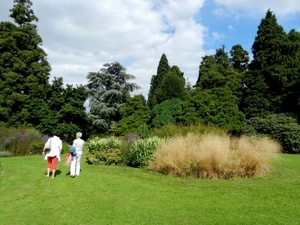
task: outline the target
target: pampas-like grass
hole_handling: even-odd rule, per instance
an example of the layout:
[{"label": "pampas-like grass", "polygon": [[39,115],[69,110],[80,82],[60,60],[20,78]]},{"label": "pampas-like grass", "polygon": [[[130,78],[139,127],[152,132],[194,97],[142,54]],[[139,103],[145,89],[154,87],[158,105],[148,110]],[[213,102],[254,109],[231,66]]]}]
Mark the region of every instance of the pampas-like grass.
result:
[{"label": "pampas-like grass", "polygon": [[182,177],[191,177],[215,179],[227,179],[240,177],[245,178],[256,177],[265,175],[269,169],[269,163],[273,156],[280,151],[280,145],[276,142],[268,138],[249,137],[243,136],[239,138],[231,138],[226,135],[206,135],[200,136],[191,133],[186,136],[177,136],[164,143],[154,152],[152,160],[149,164],[149,169],[160,172],[164,174]]}]

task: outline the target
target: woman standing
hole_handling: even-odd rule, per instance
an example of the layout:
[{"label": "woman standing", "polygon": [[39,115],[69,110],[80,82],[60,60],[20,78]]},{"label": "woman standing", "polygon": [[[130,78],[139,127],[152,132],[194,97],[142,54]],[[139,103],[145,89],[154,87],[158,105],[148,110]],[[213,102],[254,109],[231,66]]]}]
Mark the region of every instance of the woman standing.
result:
[{"label": "woman standing", "polygon": [[80,164],[83,151],[85,141],[81,139],[82,135],[81,131],[76,133],[76,138],[73,142],[73,146],[76,150],[76,156],[74,156],[71,162],[70,171],[70,177],[74,178],[76,176],[74,175],[79,176],[80,172]]},{"label": "woman standing", "polygon": [[[55,172],[57,167],[57,162],[60,161],[60,157],[62,150],[62,142],[58,134],[57,134],[52,137],[48,139],[44,146],[43,150],[42,155],[45,156],[45,160],[47,160],[47,173],[46,177],[48,178],[50,175],[50,171],[52,168],[52,178],[56,177],[55,176]],[[46,148],[49,148],[49,151],[45,152]]]}]

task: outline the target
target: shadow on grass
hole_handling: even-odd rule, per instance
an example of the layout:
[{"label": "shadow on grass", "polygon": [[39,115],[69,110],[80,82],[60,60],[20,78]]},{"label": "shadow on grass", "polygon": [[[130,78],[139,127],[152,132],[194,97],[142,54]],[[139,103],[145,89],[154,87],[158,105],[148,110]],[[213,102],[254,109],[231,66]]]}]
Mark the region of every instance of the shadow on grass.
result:
[{"label": "shadow on grass", "polygon": [[[58,168],[55,172],[55,176],[53,177],[55,177],[61,174],[63,172],[59,169]],[[52,176],[52,171],[50,171],[50,175],[48,176]],[[47,172],[45,172],[44,175],[47,175]]]},{"label": "shadow on grass", "polygon": [[[65,174],[68,176],[70,176],[70,171],[69,171]],[[80,174],[82,171],[82,169],[80,169]]]}]

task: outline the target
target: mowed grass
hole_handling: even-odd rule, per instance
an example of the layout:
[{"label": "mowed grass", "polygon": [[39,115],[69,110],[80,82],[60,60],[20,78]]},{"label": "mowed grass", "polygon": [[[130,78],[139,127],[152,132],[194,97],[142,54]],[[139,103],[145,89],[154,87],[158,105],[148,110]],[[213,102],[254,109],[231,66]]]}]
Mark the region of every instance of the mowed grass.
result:
[{"label": "mowed grass", "polygon": [[73,179],[68,176],[69,167],[63,167],[65,155],[58,166],[59,172],[55,179],[45,178],[45,171],[46,163],[41,156],[35,156],[0,158],[0,224],[7,225],[26,224],[30,225],[39,224],[43,225],[52,224],[58,225],[63,224],[98,224],[102,225],[111,224],[121,225],[126,224],[181,224],[276,224],[285,225],[300,224],[300,155],[281,155],[272,161],[272,169],[266,176],[257,178],[220,180],[214,179],[179,178],[163,175],[158,173],[136,168],[111,166],[91,166],[82,161],[82,172],[80,176]]}]

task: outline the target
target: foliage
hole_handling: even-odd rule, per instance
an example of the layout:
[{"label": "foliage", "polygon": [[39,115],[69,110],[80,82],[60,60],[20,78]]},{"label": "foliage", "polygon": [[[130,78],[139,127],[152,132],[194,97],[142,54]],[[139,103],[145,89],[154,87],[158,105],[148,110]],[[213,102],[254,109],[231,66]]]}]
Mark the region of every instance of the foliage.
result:
[{"label": "foliage", "polygon": [[90,117],[94,125],[99,131],[106,132],[117,122],[121,119],[120,114],[120,109],[125,102],[128,97],[130,97],[130,93],[140,88],[137,84],[128,82],[131,80],[135,79],[135,76],[126,73],[126,68],[117,62],[113,63],[107,63],[103,65],[104,67],[98,72],[91,72],[87,74],[88,84],[86,85],[87,89],[90,109]]},{"label": "foliage", "polygon": [[234,45],[230,51],[231,57],[230,59],[232,63],[234,69],[239,71],[242,72],[246,71],[248,68],[249,60],[250,62],[249,53],[245,50],[244,50],[242,46],[238,44],[236,45]]},{"label": "foliage", "polygon": [[150,109],[163,102],[166,100],[170,100],[174,98],[184,99],[186,92],[184,73],[180,71],[179,67],[174,65],[170,68],[166,55],[162,54],[157,70],[157,74],[152,76],[151,81],[150,88],[148,96],[148,100],[147,103]]},{"label": "foliage", "polygon": [[86,136],[88,128],[88,119],[87,114],[85,111],[84,102],[86,101],[87,95],[85,87],[81,85],[75,87],[67,84],[64,89],[62,78],[55,78],[52,83],[47,93],[47,101],[45,101],[41,107],[41,114],[39,115],[40,123],[36,128],[41,132],[45,134],[61,133],[67,141],[71,141],[74,137],[75,133],[79,131],[83,132]]},{"label": "foliage", "polygon": [[133,142],[130,146],[130,150],[128,158],[127,164],[134,167],[143,167],[147,166],[150,159],[153,153],[157,148],[157,147],[165,140],[157,137],[152,137],[150,138],[144,139],[140,139]]},{"label": "foliage", "polygon": [[282,146],[283,152],[288,153],[300,153],[300,126],[297,121],[297,116],[290,114],[272,114],[263,118],[261,117],[255,117],[248,119],[245,126],[241,131],[244,135],[267,135],[278,141]]},{"label": "foliage", "polygon": [[95,137],[95,138],[87,140],[85,144],[85,148],[88,152],[87,156],[87,160],[89,164],[93,164],[97,165],[100,164],[109,165],[113,165],[121,163],[122,159],[121,150],[120,151],[121,146],[121,142],[116,138],[115,137],[103,138],[99,138]]},{"label": "foliage", "polygon": [[181,177],[190,177],[216,179],[246,178],[264,176],[269,171],[270,165],[270,161],[280,149],[280,145],[273,140],[265,138],[241,137],[236,139],[232,139],[228,136],[218,136],[209,134],[200,136],[190,133],[186,137],[177,136],[160,145],[158,149],[154,153],[148,168],[161,173]]},{"label": "foliage", "polygon": [[177,116],[178,116],[182,113],[183,101],[177,98],[172,99],[164,101],[158,105],[154,106],[152,110],[151,111],[151,117],[149,123],[151,127],[156,127],[156,128],[169,124],[175,124]]},{"label": "foliage", "polygon": [[32,128],[18,128],[1,126],[0,133],[0,140],[1,144],[0,147],[0,151],[2,156],[19,156],[30,155],[41,154],[44,145],[47,138],[46,136],[42,136],[39,132]]},{"label": "foliage", "polygon": [[189,133],[193,133],[201,135],[204,134],[225,135],[227,134],[227,130],[221,128],[216,126],[210,125],[198,124],[188,125],[190,126],[180,125],[169,124],[158,128],[154,128],[150,130],[149,137],[154,137],[156,136],[162,138],[169,138],[177,136],[185,136]]},{"label": "foliage", "polygon": [[149,137],[150,129],[149,131],[149,126],[145,123],[143,124],[141,124],[137,131],[138,135],[143,138],[147,138]]},{"label": "foliage", "polygon": [[166,100],[170,100],[174,98],[177,98],[183,100],[185,96],[185,80],[183,76],[183,74],[177,66],[172,66],[172,67],[163,79],[161,85],[160,90],[157,94],[157,97],[158,103],[162,103]]},{"label": "foliage", "polygon": [[0,91],[0,120],[12,125],[30,124],[34,126],[40,123],[38,119],[40,112],[40,108],[46,98],[46,91],[49,85],[48,82],[51,68],[46,58],[46,54],[41,47],[43,41],[37,32],[37,26],[33,22],[39,21],[31,9],[32,3],[30,0],[14,0],[14,5],[10,12],[10,17],[14,19],[16,25],[10,22],[0,22]]},{"label": "foliage", "polygon": [[158,95],[160,94],[162,82],[164,78],[168,73],[170,69],[170,67],[166,55],[163,53],[160,59],[157,70],[157,74],[152,76],[150,86],[150,88],[148,96],[148,101],[147,103],[150,109],[151,109],[156,105],[160,103],[158,99]]},{"label": "foliage", "polygon": [[300,34],[299,30],[298,32],[294,29],[293,29],[288,33],[289,43],[289,47],[290,51],[288,61],[287,59],[288,66],[287,70],[291,76],[289,83],[288,82],[290,93],[289,91],[288,97],[285,102],[283,108],[288,109],[285,111],[288,111],[294,113],[299,114],[300,104],[299,98],[300,96],[300,88],[299,90],[300,82],[300,78],[299,74],[300,68]]},{"label": "foliage", "polygon": [[31,0],[14,0],[14,5],[10,12],[12,17],[17,25],[10,22],[0,22],[0,87],[1,91],[0,96],[0,120],[11,126],[31,126],[37,129],[44,134],[49,134],[59,132],[64,134],[65,138],[69,139],[74,136],[75,132],[80,130],[86,133],[88,123],[84,105],[87,98],[85,87],[81,85],[76,87],[68,84],[64,87],[62,78],[55,78],[51,86],[49,82],[50,72],[51,68],[46,58],[47,55],[41,47],[42,43],[42,39],[37,33],[37,26],[33,23],[38,21],[31,8],[32,4]]},{"label": "foliage", "polygon": [[[199,75],[198,79],[196,83],[196,87],[200,88],[200,90],[206,90],[218,88],[223,88],[228,87],[237,98],[240,99],[242,95],[242,86],[243,88],[242,79],[242,70],[236,69],[238,63],[241,64],[241,62],[237,62],[232,60],[238,60],[236,55],[241,54],[247,54],[247,52],[240,47],[234,46],[232,50],[231,49],[232,58],[230,59],[227,52],[226,53],[224,45],[223,48],[217,49],[215,55],[204,56],[201,63],[199,67]],[[245,63],[248,61],[244,58]],[[239,50],[243,53],[238,53]],[[247,57],[243,55],[242,57]]]},{"label": "foliage", "polygon": [[[233,62],[229,59],[228,54],[224,47],[220,49],[217,49],[215,55],[207,56],[204,57],[199,68],[199,76],[196,85],[196,89],[190,93],[185,101],[183,112],[180,118],[181,123],[188,125],[200,123],[216,125],[229,130],[230,132],[234,132],[240,129],[244,121],[244,115],[239,109],[239,104],[242,97],[242,72],[234,68],[235,62]],[[241,51],[242,51],[242,48],[237,48]],[[232,52],[232,54],[238,54],[233,52]]]},{"label": "foliage", "polygon": [[297,112],[298,103],[296,86],[299,86],[299,53],[300,47],[299,36],[294,31],[294,34],[290,36],[285,33],[283,27],[278,24],[275,15],[269,9],[258,27],[257,35],[252,46],[253,59],[249,65],[249,71],[245,74],[243,82],[245,85],[243,105],[242,106],[247,118],[256,117],[264,117],[270,113]]},{"label": "foliage", "polygon": [[[18,156],[35,155],[39,155],[41,154],[46,141],[48,140],[49,136],[40,134],[40,132],[33,128],[23,127],[16,128],[14,127],[10,127],[0,126],[0,142],[2,143],[0,146],[0,156]],[[67,152],[69,148],[67,143],[63,139],[63,146],[62,153]]]},{"label": "foliage", "polygon": [[227,86],[223,88],[218,88],[205,90],[201,90],[197,89],[193,91],[192,95],[186,100],[184,105],[182,114],[179,118],[180,122],[185,125],[200,124],[219,126],[221,128],[226,129],[231,132],[237,131],[243,126],[244,122],[244,117],[243,113],[239,111],[237,103],[238,101],[236,97],[231,92]]},{"label": "foliage", "polygon": [[144,97],[141,95],[135,95],[135,96],[127,98],[126,102],[120,109],[120,114],[122,118],[122,119],[112,126],[112,130],[116,136],[132,133],[136,133],[141,125],[147,123],[150,117],[150,110],[148,106],[144,103]]}]

